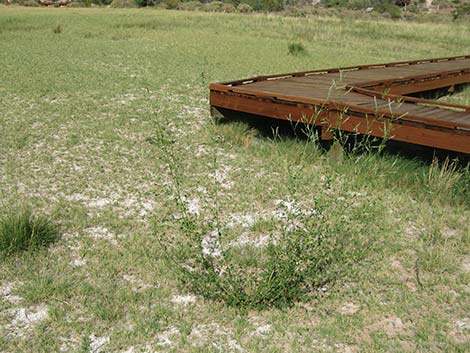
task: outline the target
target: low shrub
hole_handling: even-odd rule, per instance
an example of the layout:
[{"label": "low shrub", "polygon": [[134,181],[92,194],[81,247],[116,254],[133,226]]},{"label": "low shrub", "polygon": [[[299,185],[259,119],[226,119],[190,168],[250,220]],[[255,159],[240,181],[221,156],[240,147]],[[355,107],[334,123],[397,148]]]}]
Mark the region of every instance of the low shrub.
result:
[{"label": "low shrub", "polygon": [[347,7],[354,10],[360,10],[365,9],[371,7],[369,0],[349,0],[347,4]]},{"label": "low shrub", "polygon": [[307,12],[305,8],[301,7],[293,6],[286,6],[283,12],[284,15],[294,17],[305,17],[307,16]]},{"label": "low shrub", "polygon": [[190,11],[196,11],[201,9],[202,5],[199,1],[190,1],[186,2],[183,2],[179,4],[178,8],[179,10]]},{"label": "low shrub", "polygon": [[439,6],[439,8],[451,8],[458,4],[459,0],[433,0],[432,5],[435,6]]},{"label": "low shrub", "polygon": [[237,10],[241,13],[249,13],[253,12],[253,8],[248,4],[244,3],[240,3],[237,7]]},{"label": "low shrub", "polygon": [[[168,168],[171,183],[168,192],[175,205],[167,204],[153,224],[158,246],[158,252],[178,280],[189,290],[208,299],[221,301],[230,306],[246,308],[286,307],[315,295],[319,295],[335,281],[341,281],[355,275],[358,265],[371,251],[375,243],[374,234],[379,233],[381,215],[383,211],[373,200],[359,205],[355,199],[333,198],[324,193],[306,194],[302,189],[305,182],[295,171],[295,167],[287,168],[286,182],[290,195],[286,201],[279,200],[275,202],[277,209],[266,214],[250,228],[251,232],[259,232],[264,241],[250,241],[243,238],[246,233],[240,228],[222,220],[221,200],[217,193],[218,185],[204,185],[208,195],[213,195],[207,203],[209,209],[199,209],[197,213],[193,212],[187,202],[184,184],[188,179],[179,162],[178,151],[174,150],[174,138],[162,137],[161,129],[151,141],[159,146],[159,156]],[[310,197],[314,209],[307,209],[291,200],[301,197],[305,200]],[[213,171],[217,170],[216,160]]]},{"label": "low shrub", "polygon": [[223,9],[224,3],[221,1],[215,1],[211,2],[204,4],[203,10],[207,12],[222,12],[222,7]]},{"label": "low shrub", "polygon": [[245,2],[251,6],[253,10],[258,11],[279,11],[283,10],[285,5],[285,1],[283,0],[244,0],[244,3]]},{"label": "low shrub", "polygon": [[141,7],[146,7],[153,6],[155,5],[157,1],[155,0],[134,0],[136,6]]},{"label": "low shrub", "polygon": [[166,0],[162,3],[166,4],[166,8],[169,9],[177,9],[180,4],[180,1],[178,0]]},{"label": "low shrub", "polygon": [[11,3],[15,3],[21,6],[30,7],[38,7],[39,5],[38,1],[34,0],[18,0]]},{"label": "low shrub", "polygon": [[138,6],[135,0],[113,0],[110,5],[113,8],[130,8]]},{"label": "low shrub", "polygon": [[58,238],[59,234],[57,227],[47,218],[33,214],[31,208],[19,207],[17,208],[5,209],[0,216],[0,252],[9,255],[17,252],[36,249],[47,246]]},{"label": "low shrub", "polygon": [[[373,242],[373,237],[367,238],[368,230],[372,223],[370,218],[371,210],[366,210],[351,216],[347,207],[331,201],[318,200],[318,206],[315,210],[315,214],[291,214],[290,224],[298,227],[278,229],[272,233],[269,241],[264,246],[242,245],[232,246],[237,236],[232,230],[216,222],[206,223],[193,216],[186,210],[182,210],[183,216],[180,220],[180,236],[175,237],[165,234],[169,226],[163,222],[155,225],[155,231],[167,264],[184,286],[194,293],[209,299],[221,301],[231,306],[247,308],[284,307],[305,299],[330,285],[335,281],[346,278],[351,275],[350,271],[367,255]],[[280,222],[273,221],[274,227],[278,226]]]},{"label": "low shrub", "polygon": [[401,11],[399,7],[391,5],[392,6],[387,6],[381,9],[382,14],[387,15],[392,19],[400,19],[402,14],[401,15]]},{"label": "low shrub", "polygon": [[332,7],[343,6],[347,5],[348,1],[349,0],[321,0],[321,4],[322,4],[327,7]]},{"label": "low shrub", "polygon": [[228,13],[232,13],[237,11],[236,7],[233,5],[229,3],[224,3],[222,7],[221,8],[221,12]]},{"label": "low shrub", "polygon": [[283,0],[266,0],[262,3],[264,4],[263,9],[263,10],[274,11],[281,11],[284,9],[285,3]]},{"label": "low shrub", "polygon": [[466,17],[470,17],[470,3],[462,3],[456,7],[452,13],[453,19],[456,20],[460,18]]}]

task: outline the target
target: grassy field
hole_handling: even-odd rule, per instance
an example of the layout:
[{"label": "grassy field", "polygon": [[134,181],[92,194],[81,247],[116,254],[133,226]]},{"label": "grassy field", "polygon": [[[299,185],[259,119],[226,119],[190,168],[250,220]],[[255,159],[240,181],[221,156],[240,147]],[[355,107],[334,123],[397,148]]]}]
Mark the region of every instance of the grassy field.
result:
[{"label": "grassy field", "polygon": [[[381,22],[315,17],[298,19],[266,15],[235,15],[145,10],[0,8],[0,204],[5,208],[24,203],[57,222],[62,237],[47,249],[2,258],[0,264],[0,352],[326,352],[431,351],[462,352],[470,350],[470,178],[468,172],[390,153],[358,153],[337,162],[308,139],[272,136],[243,123],[214,124],[208,112],[208,83],[263,74],[349,65],[465,54],[469,47],[470,29],[466,24]],[[216,214],[233,244],[252,244],[256,255],[265,238],[296,226],[315,210],[322,210],[316,222],[329,231],[339,224],[338,233],[347,241],[365,248],[350,248],[352,259],[361,250],[358,260],[343,264],[335,280],[314,289],[307,298],[281,307],[256,308],[231,305],[199,295],[180,283],[164,260],[158,240],[166,239],[170,245],[183,241],[175,192],[179,193],[192,217],[202,223]],[[289,55],[288,45],[301,42],[306,50],[302,55]],[[450,99],[469,104],[469,89]]]}]

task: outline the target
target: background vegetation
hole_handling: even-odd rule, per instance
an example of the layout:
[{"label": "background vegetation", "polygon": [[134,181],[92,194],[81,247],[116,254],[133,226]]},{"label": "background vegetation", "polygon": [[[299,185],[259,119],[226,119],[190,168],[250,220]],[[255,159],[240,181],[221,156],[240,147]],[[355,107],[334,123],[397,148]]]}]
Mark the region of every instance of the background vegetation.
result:
[{"label": "background vegetation", "polygon": [[226,0],[222,1],[216,0],[2,0],[7,4],[17,4],[23,6],[37,6],[47,4],[51,6],[69,6],[78,7],[105,6],[119,8],[146,7],[154,7],[190,11],[222,12],[227,13],[237,12],[241,13],[262,12],[281,12],[286,15],[300,17],[311,15],[338,15],[338,11],[342,12],[343,16],[357,16],[357,12],[371,15],[381,14],[385,17],[394,19],[405,18],[409,20],[416,19],[418,14],[430,14],[437,13],[451,15],[454,20],[470,16],[469,4],[464,0],[434,0],[430,2],[423,0],[315,0],[311,1],[301,0]]}]

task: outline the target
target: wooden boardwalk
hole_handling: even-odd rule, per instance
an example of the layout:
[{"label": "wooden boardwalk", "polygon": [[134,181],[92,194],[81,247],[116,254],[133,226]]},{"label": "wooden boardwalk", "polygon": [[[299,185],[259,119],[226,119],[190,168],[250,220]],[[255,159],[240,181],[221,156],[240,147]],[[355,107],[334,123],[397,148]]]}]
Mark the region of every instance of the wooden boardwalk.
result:
[{"label": "wooden boardwalk", "polygon": [[402,141],[470,154],[470,106],[451,104],[417,98],[410,96],[438,90],[447,89],[451,90],[458,85],[470,83],[470,55],[466,56],[329,69],[258,77],[223,83],[210,84],[210,102],[213,114],[222,113],[226,110],[253,114],[280,119],[287,119],[322,126],[322,138],[330,140],[332,130],[337,129]]}]

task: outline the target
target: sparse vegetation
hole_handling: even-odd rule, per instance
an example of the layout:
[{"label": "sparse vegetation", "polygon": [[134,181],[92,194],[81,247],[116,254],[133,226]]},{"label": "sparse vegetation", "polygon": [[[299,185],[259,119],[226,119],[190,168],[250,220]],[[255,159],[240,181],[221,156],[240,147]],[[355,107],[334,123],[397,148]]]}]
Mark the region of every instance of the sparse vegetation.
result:
[{"label": "sparse vegetation", "polygon": [[[214,124],[209,112],[208,83],[253,76],[351,65],[458,55],[468,50],[468,27],[465,21],[424,23],[382,20],[379,16],[338,18],[334,14],[296,18],[268,14],[246,15],[140,9],[28,9],[8,6],[0,10],[1,75],[0,86],[0,201],[7,206],[27,198],[35,215],[52,215],[63,236],[48,245],[47,251],[25,251],[19,256],[3,256],[0,268],[0,352],[102,351],[229,352],[392,351],[455,352],[468,350],[468,320],[470,171],[460,156],[441,157],[433,164],[433,151],[370,141],[357,148],[359,137],[334,135],[345,146],[327,154],[317,141],[316,130],[280,122],[241,119]],[[203,256],[202,249],[218,233],[223,259]],[[467,88],[443,99],[466,104],[470,99]],[[302,43],[307,55],[290,55],[287,48],[290,43]],[[226,268],[232,276],[201,277]],[[51,32],[57,23],[65,26],[60,36]],[[158,134],[168,130],[167,147]],[[167,165],[174,165],[177,178],[172,177]],[[173,153],[176,161],[169,163],[167,151]],[[168,261],[173,258],[177,262],[169,270]]]}]

